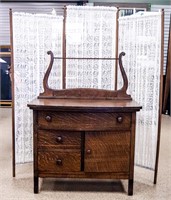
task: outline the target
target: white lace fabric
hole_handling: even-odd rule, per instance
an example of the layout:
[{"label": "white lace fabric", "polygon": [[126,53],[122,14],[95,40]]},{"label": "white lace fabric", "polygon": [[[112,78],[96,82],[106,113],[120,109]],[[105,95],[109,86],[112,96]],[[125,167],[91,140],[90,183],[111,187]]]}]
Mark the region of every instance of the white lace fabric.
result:
[{"label": "white lace fabric", "polygon": [[[16,163],[21,163],[28,162],[33,160],[33,146],[32,142],[33,138],[33,125],[32,112],[27,106],[28,103],[39,95],[39,93],[43,91],[43,80],[44,74],[49,63],[49,57],[47,54],[47,50],[52,50],[54,54],[61,57],[62,55],[62,37],[63,17],[58,17],[50,15],[39,14],[17,13],[13,13],[13,35],[14,57],[14,91],[15,121],[15,133]],[[49,79],[49,83],[50,87],[55,88],[60,88],[62,87],[61,83],[62,79],[61,60],[56,60],[51,74]]]},{"label": "white lace fabric", "polygon": [[[114,7],[107,7],[77,6],[67,6],[66,29],[66,57],[75,58],[115,58],[116,42],[116,17],[117,9]],[[115,61],[107,60],[67,60],[66,67],[66,88],[91,88],[108,89],[110,90],[114,88],[115,68]]]},{"label": "white lace fabric", "polygon": [[[136,101],[142,106],[142,110],[137,113],[136,135],[135,164],[149,168],[154,169],[155,165],[158,128],[159,110],[160,85],[161,63],[161,12],[144,12],[146,13],[136,14],[131,16],[123,17],[119,18],[119,52],[123,51],[127,53],[123,60],[123,65],[126,71],[128,78],[128,93],[131,94],[132,98]],[[122,79],[119,75],[118,83],[118,87],[121,87],[122,83]]]}]

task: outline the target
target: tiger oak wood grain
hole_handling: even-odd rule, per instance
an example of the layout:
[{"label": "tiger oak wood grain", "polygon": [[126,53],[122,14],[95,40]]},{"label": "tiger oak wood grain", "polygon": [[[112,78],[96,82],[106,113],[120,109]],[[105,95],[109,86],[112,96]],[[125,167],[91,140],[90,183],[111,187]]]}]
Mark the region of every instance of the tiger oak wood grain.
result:
[{"label": "tiger oak wood grain", "polygon": [[38,194],[39,182],[39,177],[73,178],[112,179],[128,179],[128,194],[133,195],[134,156],[135,136],[135,128],[136,112],[142,108],[136,103],[137,102],[124,100],[123,101],[113,100],[96,100],[50,99],[36,99],[28,105],[33,110],[34,122],[34,192]]},{"label": "tiger oak wood grain", "polygon": [[[105,132],[87,132],[85,138],[85,172],[127,172],[127,174],[129,170],[129,166],[130,158],[129,156],[130,152],[130,132],[109,132],[103,131]],[[90,153],[86,151],[90,150]]]},{"label": "tiger oak wood grain", "polygon": [[[81,167],[80,158],[81,156],[79,151],[75,152],[69,151],[71,152],[62,152],[48,151],[42,152],[44,151],[39,151],[38,154],[38,170],[41,172],[49,172],[53,173],[58,172],[75,172],[80,171],[80,165]],[[60,160],[61,160],[61,164],[57,162]]]},{"label": "tiger oak wood grain", "polygon": [[51,149],[63,149],[70,148],[68,149],[75,148],[80,149],[81,139],[81,133],[79,132],[65,131],[43,130],[39,130],[38,133],[38,148],[45,148],[50,150]]},{"label": "tiger oak wood grain", "polygon": [[[52,112],[44,111],[39,111],[38,121],[40,128],[45,129],[50,129],[71,130],[89,131],[98,130],[104,130],[123,129],[127,130],[130,129],[131,123],[131,114],[127,113],[79,113],[69,112],[71,113],[63,112],[56,112],[50,111]],[[46,120],[47,116],[51,118],[51,122]],[[122,122],[118,122],[118,118],[119,118],[122,117]],[[103,126],[101,126],[102,121],[103,122]]]}]

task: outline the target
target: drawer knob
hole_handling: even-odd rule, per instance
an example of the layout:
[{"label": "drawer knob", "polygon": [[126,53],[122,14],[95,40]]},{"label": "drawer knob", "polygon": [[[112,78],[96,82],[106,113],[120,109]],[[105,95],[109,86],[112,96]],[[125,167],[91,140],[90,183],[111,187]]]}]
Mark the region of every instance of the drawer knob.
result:
[{"label": "drawer knob", "polygon": [[118,123],[122,123],[123,121],[123,117],[119,116],[118,118],[117,116],[117,121]]},{"label": "drawer knob", "polygon": [[58,136],[56,140],[58,143],[62,143],[62,137],[60,136]]},{"label": "drawer knob", "polygon": [[87,154],[91,154],[91,150],[89,148],[86,152]]},{"label": "drawer knob", "polygon": [[45,118],[47,122],[51,122],[52,121],[52,117],[50,116],[46,116]]},{"label": "drawer knob", "polygon": [[56,164],[61,166],[62,164],[62,160],[60,159],[59,158],[56,162]]}]

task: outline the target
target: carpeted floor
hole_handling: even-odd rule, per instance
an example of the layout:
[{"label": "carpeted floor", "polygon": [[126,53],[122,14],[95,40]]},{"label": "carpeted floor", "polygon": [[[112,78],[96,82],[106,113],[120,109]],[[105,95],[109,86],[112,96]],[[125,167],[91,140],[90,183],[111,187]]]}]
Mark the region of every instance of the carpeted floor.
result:
[{"label": "carpeted floor", "polygon": [[157,185],[153,185],[153,171],[152,171],[138,167],[135,167],[134,196],[127,196],[127,181],[113,181],[107,180],[99,181],[95,180],[91,181],[89,180],[81,181],[83,180],[59,179],[40,179],[40,194],[33,194],[33,168],[32,163],[25,164],[16,166],[17,172],[15,179],[12,176],[12,157],[11,159],[12,152],[11,143],[12,139],[11,126],[11,108],[0,108],[0,200],[50,200],[54,199],[61,200],[125,200],[129,199],[134,200],[167,200],[171,199],[171,117],[167,116],[162,116],[162,128],[161,147],[159,165],[158,177],[158,181]]}]

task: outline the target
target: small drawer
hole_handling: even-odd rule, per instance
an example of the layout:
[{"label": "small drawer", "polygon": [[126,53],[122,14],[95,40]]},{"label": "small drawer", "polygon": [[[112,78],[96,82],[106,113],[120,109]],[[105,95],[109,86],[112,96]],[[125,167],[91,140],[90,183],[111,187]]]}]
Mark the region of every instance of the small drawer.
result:
[{"label": "small drawer", "polygon": [[38,148],[44,148],[42,147],[51,148],[77,148],[79,149],[81,145],[81,133],[79,132],[75,132],[69,131],[71,132],[65,131],[60,131],[50,130],[52,131],[46,130],[39,130],[38,133]]},{"label": "small drawer", "polygon": [[66,172],[76,172],[80,171],[80,169],[81,161],[80,163],[81,158],[80,153],[79,151],[75,152],[65,152],[51,151],[45,152],[47,151],[39,151],[38,154],[38,170],[45,173],[47,172],[51,173]]},{"label": "small drawer", "polygon": [[38,123],[40,128],[45,129],[67,130],[83,131],[104,130],[114,130],[112,129],[125,130],[130,129],[131,125],[131,113],[85,113],[67,112],[69,113],[63,112],[57,112],[39,111],[38,118]]}]

